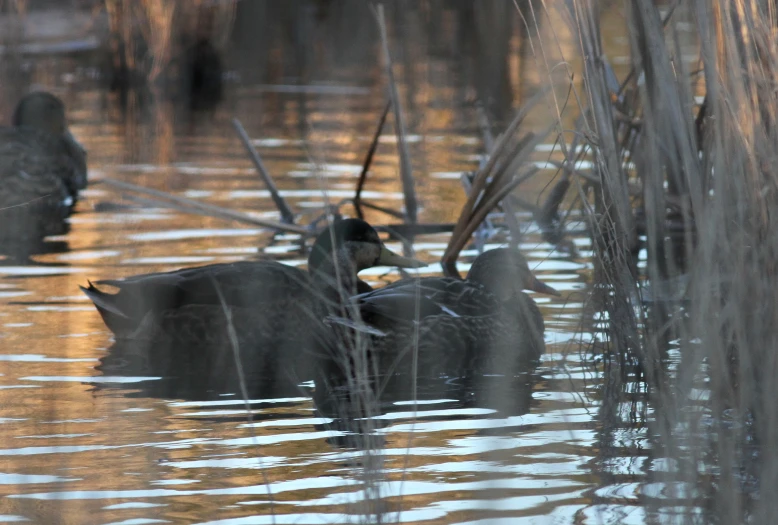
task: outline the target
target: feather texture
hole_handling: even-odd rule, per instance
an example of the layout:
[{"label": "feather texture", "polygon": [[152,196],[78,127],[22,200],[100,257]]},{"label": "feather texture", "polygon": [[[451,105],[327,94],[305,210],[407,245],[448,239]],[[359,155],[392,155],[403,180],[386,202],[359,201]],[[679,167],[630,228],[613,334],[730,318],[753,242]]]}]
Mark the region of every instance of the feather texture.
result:
[{"label": "feather texture", "polygon": [[382,332],[384,336],[371,338],[370,347],[382,370],[410,366],[417,351],[419,372],[424,375],[455,374],[474,369],[489,369],[506,373],[517,361],[537,360],[544,350],[544,320],[534,300],[520,290],[529,287],[540,287],[545,291],[556,292],[534,279],[522,255],[515,250],[499,249],[484,253],[476,260],[466,280],[441,277],[402,280],[377,290],[353,297],[363,323]]}]

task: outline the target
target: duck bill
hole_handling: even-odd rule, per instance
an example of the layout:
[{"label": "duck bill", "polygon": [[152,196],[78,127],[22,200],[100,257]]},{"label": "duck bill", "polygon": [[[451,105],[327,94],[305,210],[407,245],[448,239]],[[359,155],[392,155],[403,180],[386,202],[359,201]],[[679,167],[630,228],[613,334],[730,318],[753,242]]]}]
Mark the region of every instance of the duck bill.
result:
[{"label": "duck bill", "polygon": [[529,276],[527,285],[526,289],[537,292],[557,296],[561,296],[560,292],[556,290],[548,285],[540,281],[534,276]]},{"label": "duck bill", "polygon": [[394,253],[384,246],[383,245],[376,265],[401,267],[406,268],[418,268],[427,266],[427,264],[421,261],[411,258],[404,257]]}]

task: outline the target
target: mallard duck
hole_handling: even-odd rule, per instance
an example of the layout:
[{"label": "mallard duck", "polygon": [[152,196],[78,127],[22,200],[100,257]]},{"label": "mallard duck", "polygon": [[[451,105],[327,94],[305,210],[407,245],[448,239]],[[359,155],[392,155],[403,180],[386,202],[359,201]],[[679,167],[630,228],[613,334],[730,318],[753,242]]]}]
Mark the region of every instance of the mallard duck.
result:
[{"label": "mallard duck", "polygon": [[[431,277],[402,280],[373,291],[357,295],[353,299],[360,312],[361,319],[371,332],[381,332],[370,336],[370,349],[381,364],[380,370],[391,370],[392,366],[404,361],[409,365],[412,350],[418,345],[419,373],[457,372],[491,362],[491,369],[502,370],[502,365],[519,359],[536,360],[544,350],[544,320],[536,304],[522,289],[559,296],[557,291],[540,281],[532,274],[524,257],[517,249],[495,249],[483,253],[474,262],[465,280],[442,277]],[[328,323],[343,324],[360,331],[360,323],[329,315]]]},{"label": "mallard duck", "polygon": [[425,263],[394,254],[384,246],[375,230],[367,222],[357,219],[342,219],[317,237],[308,258],[308,272],[273,261],[248,261],[210,265],[162,273],[140,275],[121,280],[105,280],[96,282],[118,288],[118,293],[111,294],[97,288],[90,282],[88,287],[80,287],[93,302],[105,323],[118,339],[167,339],[192,343],[218,343],[226,341],[228,314],[238,337],[266,346],[300,344],[322,334],[316,330],[327,313],[338,307],[343,299],[367,287],[356,277],[359,271],[374,266],[421,267]]},{"label": "mallard duck", "polygon": [[78,192],[87,185],[86,152],[70,133],[67,125],[64,105],[60,99],[48,92],[34,92],[23,97],[16,107],[12,120],[12,127],[0,127],[0,242],[35,242],[48,235],[58,235],[67,232],[67,225],[64,220],[70,215],[78,197]]}]

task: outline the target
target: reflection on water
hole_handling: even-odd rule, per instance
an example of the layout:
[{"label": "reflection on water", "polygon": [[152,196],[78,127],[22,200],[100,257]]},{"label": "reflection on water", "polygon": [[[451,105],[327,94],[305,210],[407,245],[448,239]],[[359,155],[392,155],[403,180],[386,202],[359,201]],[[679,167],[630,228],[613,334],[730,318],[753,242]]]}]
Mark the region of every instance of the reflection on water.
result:
[{"label": "reflection on water", "polygon": [[[546,353],[536,369],[504,374],[426,377],[412,388],[409,376],[389,377],[374,405],[363,407],[354,392],[310,374],[284,374],[288,363],[260,364],[244,351],[250,399],[244,403],[229,348],[216,358],[115,343],[91,304],[77,289],[89,279],[114,278],[193,265],[266,257],[304,265],[295,236],[151,206],[96,183],[103,177],[116,178],[264,217],[279,217],[228,122],[239,115],[281,190],[305,223],[320,214],[322,205],[349,197],[386,96],[372,26],[342,29],[337,1],[324,14],[312,47],[299,57],[309,65],[304,75],[290,79],[280,73],[230,86],[227,100],[211,121],[191,128],[173,122],[159,130],[154,120],[125,121],[76,62],[61,58],[46,74],[36,67],[36,78],[64,96],[72,115],[72,131],[89,149],[91,184],[72,219],[72,231],[27,265],[7,260],[0,267],[0,521],[99,523],[341,523],[369,521],[365,513],[380,514],[382,521],[462,523],[643,523],[647,518],[640,501],[663,499],[670,489],[661,483],[645,484],[647,474],[671,467],[651,455],[648,432],[638,418],[613,430],[606,447],[599,417],[603,394],[602,370],[577,343],[597,343],[597,326],[580,326],[592,248],[584,235],[575,236],[576,256],[554,251],[525,213],[521,218],[526,231],[521,244],[535,272],[563,294],[563,298],[535,297],[546,321]],[[467,90],[473,83],[501,122],[537,81],[524,60],[505,64],[477,61],[479,53],[521,56],[517,39],[473,45],[490,23],[509,14],[497,8],[478,13],[476,35],[466,23],[473,10],[447,11],[434,2],[410,19],[391,9],[398,32],[418,39],[418,26],[431,35],[422,47],[403,42],[398,78],[409,116],[409,141],[424,222],[454,222],[464,196],[459,177],[478,166],[483,145]],[[402,205],[394,134],[383,135],[363,198],[395,210]],[[538,148],[536,160],[542,175],[521,188],[532,202],[555,172],[545,161],[559,152],[546,143]],[[258,40],[287,58],[293,47],[276,30],[243,38],[235,45],[253,49]],[[432,263],[441,257],[448,237],[439,233],[416,238],[416,256]],[[397,272],[375,267],[360,275],[374,287],[397,278]],[[482,79],[496,69],[501,79],[493,93]],[[322,14],[312,10],[309,21],[284,18],[287,27],[309,24]],[[459,269],[465,273],[477,251],[465,250]],[[376,211],[365,218],[380,225],[391,221]],[[264,2],[242,2],[246,9],[274,9]],[[441,266],[433,264],[417,273],[435,275]],[[279,59],[253,53],[261,64]]]}]

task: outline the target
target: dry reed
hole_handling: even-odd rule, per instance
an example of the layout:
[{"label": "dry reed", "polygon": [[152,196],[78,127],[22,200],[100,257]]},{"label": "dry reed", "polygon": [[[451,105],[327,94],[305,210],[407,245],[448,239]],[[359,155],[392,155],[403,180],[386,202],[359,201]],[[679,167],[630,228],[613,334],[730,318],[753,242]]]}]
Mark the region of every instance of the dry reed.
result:
[{"label": "dry reed", "polygon": [[[768,523],[778,509],[778,502],[769,496],[778,486],[778,458],[772,445],[778,441],[777,381],[778,371],[778,239],[775,209],[778,202],[777,164],[778,50],[774,40],[778,26],[774,4],[757,0],[676,2],[681,8],[672,13],[694,23],[699,42],[701,74],[690,74],[682,59],[681,38],[671,17],[666,30],[656,4],[648,0],[625,2],[634,73],[616,94],[609,88],[607,63],[602,54],[597,1],[568,2],[570,18],[585,57],[585,106],[582,130],[594,151],[596,183],[584,197],[594,205],[582,208],[589,218],[597,259],[596,287],[604,291],[598,299],[610,322],[605,385],[606,400],[601,409],[603,447],[620,423],[619,404],[635,392],[625,379],[630,372],[643,379],[645,398],[653,411],[650,423],[654,457],[667,459],[675,468],[652,475],[665,486],[664,498],[644,497],[648,517],[667,513],[668,497],[675,505],[676,523]],[[650,296],[641,301],[635,253],[645,246]],[[705,102],[697,109],[693,95],[702,88]],[[684,294],[677,294],[679,278],[689,282]]]}]

